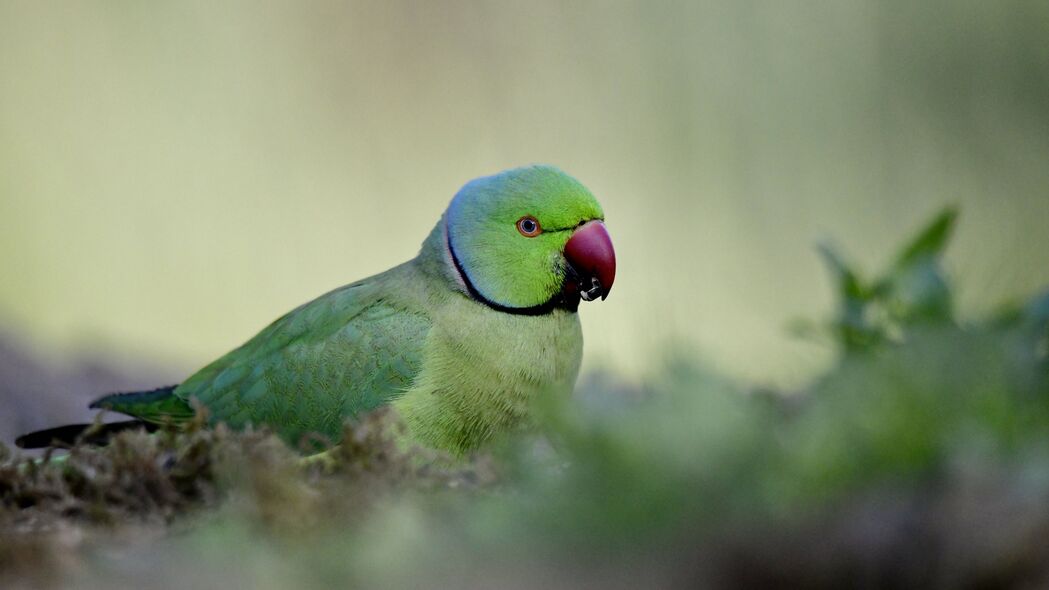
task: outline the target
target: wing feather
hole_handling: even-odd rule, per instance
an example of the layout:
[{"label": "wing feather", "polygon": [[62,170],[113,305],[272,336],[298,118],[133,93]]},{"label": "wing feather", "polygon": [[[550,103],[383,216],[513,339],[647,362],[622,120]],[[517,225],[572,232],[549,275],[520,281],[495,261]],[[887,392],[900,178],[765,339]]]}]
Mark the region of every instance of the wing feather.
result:
[{"label": "wing feather", "polygon": [[209,409],[211,419],[239,428],[252,424],[269,426],[294,446],[305,433],[318,433],[337,441],[344,418],[381,406],[410,388],[422,362],[422,347],[431,325],[428,316],[402,299],[389,298],[391,279],[381,275],[331,292],[281,317],[245,344],[203,368],[176,389],[175,394],[184,400],[195,398]]}]

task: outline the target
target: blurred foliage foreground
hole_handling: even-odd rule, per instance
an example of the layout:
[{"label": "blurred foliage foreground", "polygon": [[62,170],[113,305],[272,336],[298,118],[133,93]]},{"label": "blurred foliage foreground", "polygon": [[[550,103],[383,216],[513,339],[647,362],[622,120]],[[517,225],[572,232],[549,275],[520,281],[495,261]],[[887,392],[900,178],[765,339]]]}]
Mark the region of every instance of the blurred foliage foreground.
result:
[{"label": "blurred foliage foreground", "polygon": [[156,435],[124,433],[106,448],[74,447],[67,460],[35,463],[0,450],[0,586],[325,588],[351,586],[500,587],[851,586],[992,587],[1049,585],[1049,293],[977,323],[956,319],[941,259],[955,216],[947,210],[906,246],[883,277],[864,278],[831,246],[821,248],[839,288],[840,311],[831,325],[798,325],[809,336],[830,339],[841,351],[839,362],[804,392],[753,391],[728,383],[687,358],[673,357],[641,387],[623,385],[607,374],[588,378],[575,398],[540,407],[545,437],[510,441],[494,452],[458,464],[399,448],[392,441],[395,418],[381,411],[345,428],[347,442],[327,465],[301,463],[296,454],[265,432],[233,433],[222,428]]}]

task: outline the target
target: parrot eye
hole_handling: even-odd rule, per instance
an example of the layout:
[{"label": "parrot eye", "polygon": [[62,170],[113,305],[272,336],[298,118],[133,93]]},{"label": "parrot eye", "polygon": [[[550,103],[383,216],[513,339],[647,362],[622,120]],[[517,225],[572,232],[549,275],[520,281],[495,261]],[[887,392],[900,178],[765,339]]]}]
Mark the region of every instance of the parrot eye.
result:
[{"label": "parrot eye", "polygon": [[533,216],[525,216],[518,220],[516,225],[518,230],[523,236],[531,238],[541,234],[541,228],[539,223]]}]

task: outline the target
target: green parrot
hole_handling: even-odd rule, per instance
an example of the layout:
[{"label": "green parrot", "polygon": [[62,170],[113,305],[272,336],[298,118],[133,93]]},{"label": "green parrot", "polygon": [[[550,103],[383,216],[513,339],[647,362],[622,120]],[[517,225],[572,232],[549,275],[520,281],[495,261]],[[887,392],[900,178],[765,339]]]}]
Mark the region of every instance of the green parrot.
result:
[{"label": "green parrot", "polygon": [[[120,429],[190,421],[199,403],[212,423],[223,422],[235,429],[265,425],[294,447],[307,435],[315,432],[337,443],[345,419],[385,405],[392,406],[405,423],[407,441],[461,455],[528,421],[529,403],[543,391],[566,396],[573,388],[580,366],[583,340],[577,310],[580,300],[605,299],[614,281],[616,260],[600,204],[582,184],[555,167],[539,165],[509,170],[470,181],[459,190],[414,259],[374,276],[340,287],[285,314],[244,344],[199,370],[181,384],[152,391],[106,395],[89,406],[128,415],[135,419],[103,426],[107,435]],[[89,425],[70,425],[23,435],[15,442],[25,449],[77,438]]]}]

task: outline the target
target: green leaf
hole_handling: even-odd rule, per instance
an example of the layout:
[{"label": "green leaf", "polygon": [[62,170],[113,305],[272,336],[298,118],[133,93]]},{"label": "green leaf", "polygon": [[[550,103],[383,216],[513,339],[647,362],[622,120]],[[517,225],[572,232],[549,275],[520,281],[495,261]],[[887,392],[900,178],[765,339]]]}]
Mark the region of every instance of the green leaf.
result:
[{"label": "green leaf", "polygon": [[931,258],[901,269],[890,276],[883,289],[886,308],[893,319],[904,324],[949,321],[953,318],[953,299],[949,284],[938,261]]},{"label": "green leaf", "polygon": [[832,245],[826,242],[822,242],[817,245],[817,249],[826,263],[828,268],[838,283],[838,294],[845,299],[854,299],[865,300],[869,297],[857,272],[853,270]]},{"label": "green leaf", "polygon": [[957,207],[951,206],[945,209],[913,239],[899,254],[894,264],[894,269],[902,269],[916,264],[927,258],[937,258],[941,256],[952,233],[958,216]]},{"label": "green leaf", "polygon": [[879,327],[870,322],[869,306],[872,296],[871,290],[866,287],[856,271],[851,268],[833,246],[825,242],[818,244],[818,249],[833,276],[836,280],[839,299],[838,317],[834,325],[839,344],[848,352],[868,350],[884,340],[884,335]]},{"label": "green leaf", "polygon": [[947,322],[953,319],[952,293],[942,265],[942,256],[955,225],[958,214],[957,208],[947,207],[901,250],[887,275],[880,279],[872,289],[873,296],[883,302],[892,319],[904,325],[927,322]]}]

